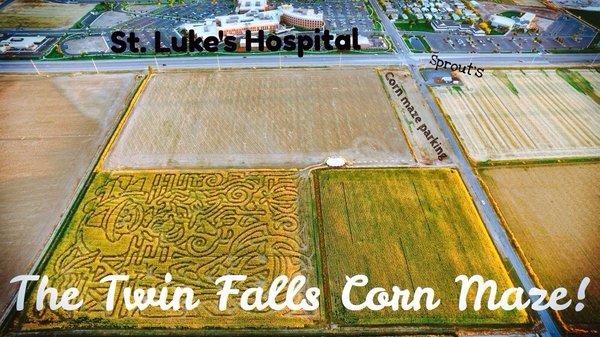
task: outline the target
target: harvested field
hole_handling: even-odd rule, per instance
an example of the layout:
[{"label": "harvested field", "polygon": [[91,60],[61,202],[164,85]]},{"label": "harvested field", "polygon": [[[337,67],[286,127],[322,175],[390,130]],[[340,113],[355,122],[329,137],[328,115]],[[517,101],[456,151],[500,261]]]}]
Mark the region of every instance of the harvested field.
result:
[{"label": "harvested field", "polygon": [[0,278],[0,313],[4,309],[16,291],[15,285],[8,282],[11,278],[20,274],[27,274],[63,215],[75,196],[76,189],[93,163],[117,121],[136,82],[135,74],[107,74],[103,75],[88,75],[48,77],[0,75],[0,176]]},{"label": "harvested field", "polygon": [[[318,175],[320,202],[320,226],[324,239],[327,279],[332,295],[332,318],[335,323],[347,325],[398,324],[519,324],[527,321],[526,312],[518,311],[458,310],[458,288],[453,279],[459,274],[473,275],[478,274],[498,282],[499,288],[504,289],[513,285],[457,171],[450,169],[346,169],[320,171]],[[442,299],[441,306],[432,311],[393,311],[389,308],[379,311],[364,310],[355,312],[344,309],[339,296],[345,283],[345,276],[363,274],[369,276],[369,285],[355,290],[351,295],[352,302],[359,303],[364,300],[367,290],[377,286],[390,290],[394,284],[412,293],[417,286],[435,288],[437,297]]]},{"label": "harvested field", "polygon": [[359,164],[392,165],[412,162],[412,158],[403,137],[400,123],[385,95],[377,74],[373,69],[358,68],[352,69],[248,70],[186,72],[182,73],[160,73],[153,76],[104,163],[104,169],[188,167],[302,167],[323,162],[330,156],[342,156]]},{"label": "harvested field", "polygon": [[597,331],[600,326],[600,285],[597,281],[600,277],[600,246],[598,245],[600,216],[600,163],[578,164],[519,166],[488,168],[480,170],[481,175],[489,189],[509,229],[542,286],[551,289],[563,286],[567,288],[572,299],[577,303],[576,296],[581,279],[586,276],[591,277],[591,284],[587,287],[584,311],[574,312],[575,304],[560,313],[565,323],[571,326],[595,326]]},{"label": "harvested field", "polygon": [[[43,310],[39,315],[35,311],[35,298],[29,298],[26,307],[15,328],[24,330],[58,328],[180,328],[303,327],[318,317],[318,312],[262,311],[243,311],[239,306],[240,295],[231,296],[226,311],[218,311],[218,292],[222,288],[214,283],[218,277],[229,274],[248,275],[248,280],[236,284],[236,288],[261,287],[266,290],[277,275],[307,275],[310,284],[315,285],[313,270],[310,226],[305,226],[300,215],[300,180],[295,171],[285,170],[213,170],[188,172],[146,171],[102,173],[97,174],[43,272],[54,286],[63,289],[73,286],[83,290],[84,307],[72,312]],[[191,287],[202,304],[193,310],[166,311],[153,307],[142,310],[128,311],[123,303],[123,293],[119,292],[114,312],[105,311],[105,296],[109,284],[97,282],[104,276],[111,274],[125,274],[130,276],[127,287],[163,287],[166,272],[172,273],[173,281],[169,286]],[[281,304],[286,290],[277,299]]]},{"label": "harvested field", "polygon": [[432,88],[443,110],[450,118],[471,158],[477,161],[588,156],[600,156],[600,113],[600,104],[599,93],[600,73],[594,69],[562,70],[492,70],[480,79],[470,76],[462,76],[465,85],[458,87],[436,87]]},{"label": "harvested field", "polygon": [[0,11],[0,28],[16,28],[20,27],[27,28],[69,28],[85,14],[94,8],[94,4],[80,4],[70,3],[66,4],[40,0],[14,0]]}]

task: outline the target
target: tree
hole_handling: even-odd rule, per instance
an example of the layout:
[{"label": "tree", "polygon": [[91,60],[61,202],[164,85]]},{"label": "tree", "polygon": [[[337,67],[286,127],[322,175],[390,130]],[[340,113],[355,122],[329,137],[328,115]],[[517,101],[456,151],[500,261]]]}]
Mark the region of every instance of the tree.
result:
[{"label": "tree", "polygon": [[104,1],[106,2],[102,2],[102,4],[105,10],[112,10],[114,9],[116,5],[115,1]]},{"label": "tree", "polygon": [[489,26],[487,22],[483,21],[479,23],[479,28],[484,31],[488,34],[491,32],[491,28]]}]

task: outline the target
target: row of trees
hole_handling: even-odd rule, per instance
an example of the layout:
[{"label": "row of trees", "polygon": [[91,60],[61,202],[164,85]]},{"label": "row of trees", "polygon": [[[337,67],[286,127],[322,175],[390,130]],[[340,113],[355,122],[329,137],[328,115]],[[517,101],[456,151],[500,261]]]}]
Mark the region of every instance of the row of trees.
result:
[{"label": "row of trees", "polygon": [[[100,4],[105,8],[103,9],[107,11],[112,10],[113,10],[118,7],[119,5],[121,9],[126,10],[128,9],[130,5],[128,1],[122,0],[120,1],[105,1]],[[176,4],[182,5],[185,4],[185,0],[167,0],[167,6],[172,7]],[[162,4],[162,0],[156,0],[156,5],[160,5]]]}]

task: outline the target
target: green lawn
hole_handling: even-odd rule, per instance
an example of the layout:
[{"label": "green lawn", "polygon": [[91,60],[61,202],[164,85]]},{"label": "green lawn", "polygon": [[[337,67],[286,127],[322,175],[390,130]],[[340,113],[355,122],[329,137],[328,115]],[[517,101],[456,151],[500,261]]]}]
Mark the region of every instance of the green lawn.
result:
[{"label": "green lawn", "polygon": [[410,23],[407,21],[397,21],[396,20],[395,25],[398,29],[406,31],[417,31],[432,32],[434,31],[430,23],[425,21],[419,21],[415,23]]},{"label": "green lawn", "polygon": [[377,31],[382,31],[382,27],[381,22],[377,14],[374,9],[371,5],[368,0],[365,0],[365,6],[370,18],[372,21],[374,25],[374,29]]},{"label": "green lawn", "polygon": [[523,15],[523,12],[518,11],[514,10],[510,10],[508,11],[502,12],[497,14],[497,15],[506,17],[510,18],[519,17]]}]

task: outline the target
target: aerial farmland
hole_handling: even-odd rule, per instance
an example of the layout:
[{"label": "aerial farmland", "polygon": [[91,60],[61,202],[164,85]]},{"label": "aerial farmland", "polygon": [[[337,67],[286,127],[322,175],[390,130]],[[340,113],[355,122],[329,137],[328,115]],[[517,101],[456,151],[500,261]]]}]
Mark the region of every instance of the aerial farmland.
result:
[{"label": "aerial farmland", "polygon": [[365,336],[532,337],[600,337],[600,6],[595,0],[0,0],[0,337],[160,336],[215,337],[361,337]]},{"label": "aerial farmland", "polygon": [[[0,205],[0,222],[4,224],[0,229],[0,253],[4,256],[0,264],[0,307],[5,308],[16,288],[8,282],[12,276],[28,272],[73,200],[78,186],[85,177],[116,124],[137,81],[136,74],[123,74],[41,77],[9,75],[0,76],[0,98],[3,103],[0,107]],[[28,249],[21,249],[26,245]]]},{"label": "aerial farmland", "polygon": [[75,24],[81,17],[94,8],[94,4],[63,3],[40,0],[14,0],[0,11],[0,28],[14,28],[18,27],[33,28],[69,28]]},{"label": "aerial farmland", "polygon": [[[598,195],[600,176],[600,164],[594,162],[568,164],[513,166],[486,168],[479,171],[507,227],[528,264],[531,272],[542,287],[551,288],[563,286],[570,292],[576,293],[583,277],[589,277],[593,280],[600,276],[600,248],[596,242],[600,234],[598,226],[600,222],[600,202]],[[560,312],[559,317],[567,330],[587,329],[597,329],[600,325],[600,287],[593,281],[586,291],[585,311],[577,312],[572,308]]]},{"label": "aerial farmland", "polygon": [[[269,332],[291,329],[292,333],[338,329],[341,333],[370,332],[378,334],[482,332],[514,333],[537,332],[540,320],[535,313],[523,310],[459,310],[456,275],[479,275],[497,282],[499,291],[522,285],[487,226],[454,159],[455,153],[441,160],[430,138],[447,151],[453,151],[437,123],[444,118],[433,113],[407,69],[356,67],[288,70],[277,69],[172,71],[150,72],[143,78],[129,73],[25,78],[44,82],[46,105],[31,99],[22,115],[2,114],[8,123],[0,127],[8,142],[25,140],[15,126],[31,123],[32,110],[46,108],[52,112],[31,131],[49,134],[51,141],[77,139],[76,153],[87,161],[58,193],[63,203],[34,219],[40,223],[62,224],[48,248],[40,255],[52,227],[39,229],[39,248],[30,250],[30,265],[61,291],[73,286],[82,291],[82,307],[75,311],[38,309],[34,292],[28,293],[24,310],[16,313],[10,327],[12,333],[72,332],[105,329],[127,332],[179,331],[183,326],[192,333],[225,334],[231,330]],[[539,198],[543,204],[553,203],[564,186],[554,186],[559,174],[528,171],[504,175],[499,173],[520,168],[493,161],[477,168],[519,253],[538,283],[548,287],[576,284],[583,268],[594,276],[594,261],[572,263],[597,254],[593,241],[596,218],[594,200],[574,197],[558,206],[574,223],[567,225],[572,233],[561,241],[582,245],[581,256],[540,253],[540,242],[530,238],[546,230],[561,231],[558,214],[550,220],[524,207],[524,215],[510,208],[526,202],[518,196],[520,174],[530,183],[543,184],[542,176],[553,180],[541,196],[531,194],[534,187],[524,189],[527,198]],[[242,295],[233,295],[225,310],[218,309],[220,285],[214,283],[222,275],[248,275],[248,279],[235,285],[242,291],[261,288],[264,296],[276,276],[305,276],[309,285],[322,289],[317,310],[242,310],[239,305]],[[411,292],[420,287],[432,287],[443,301],[438,310],[349,310],[342,305],[340,295],[347,275],[368,275],[370,287],[354,289],[351,300],[363,299],[371,287],[402,287]],[[202,305],[189,310],[129,309],[123,289],[166,286],[190,287]],[[584,117],[595,121],[597,74],[583,71],[554,73],[558,79],[592,102],[580,102]],[[34,206],[23,197],[30,185],[10,183],[1,192],[2,197],[20,197],[1,212],[16,219]],[[118,291],[114,310],[106,310],[105,298],[110,286],[100,278],[115,274],[128,276]],[[567,327],[594,325],[598,319],[593,313],[575,317],[567,312],[560,315]],[[559,152],[561,157],[593,156],[594,145],[587,149],[583,141]],[[588,168],[564,180],[575,192],[597,164],[579,164]],[[77,162],[54,151],[50,167],[64,175],[75,172],[58,164]],[[4,76],[2,81],[16,80],[7,95],[32,85],[20,77]],[[524,148],[516,153],[529,151],[543,159],[555,149]],[[552,259],[571,273],[564,279],[549,266]],[[524,84],[500,73],[501,84],[516,82],[515,89],[525,93]],[[590,289],[589,309],[597,308],[597,288]],[[330,157],[343,157],[345,168],[331,168]],[[590,208],[577,214],[571,202],[588,203]],[[110,89],[90,91],[88,85],[104,88],[102,79],[110,80]],[[404,96],[386,80],[392,72]],[[30,161],[28,170],[12,169],[17,174],[39,167]],[[538,117],[538,123],[557,128],[542,117]],[[72,118],[76,111],[93,120]],[[66,121],[75,131],[57,126]],[[446,90],[457,89],[435,88],[441,98]],[[3,150],[18,159],[17,150]],[[583,138],[586,132],[568,129]],[[293,300],[300,301],[306,293],[300,292]],[[463,94],[472,87],[465,81]],[[476,297],[472,287],[467,298]],[[426,123],[428,132],[418,129]]]},{"label": "aerial farmland", "polygon": [[470,157],[476,161],[597,156],[600,155],[600,116],[598,112],[600,105],[600,73],[594,69],[545,69],[527,70],[490,70],[490,74],[480,78],[468,75],[460,78],[465,83],[461,86],[433,87],[432,89],[443,111],[449,118]]},{"label": "aerial farmland", "polygon": [[[456,170],[446,169],[350,169],[346,170],[325,170],[317,173],[319,201],[319,225],[324,237],[326,267],[325,272],[332,293],[339,294],[345,282],[345,275],[366,274],[372,284],[389,289],[393,284],[413,290],[417,286],[430,286],[443,293],[445,302],[439,310],[429,312],[393,311],[388,308],[381,311],[349,311],[342,306],[338,297],[330,297],[333,322],[343,325],[420,324],[493,324],[516,325],[528,322],[525,311],[459,311],[457,307],[458,295],[454,280],[455,275],[478,273],[487,278],[495,279],[501,288],[510,288],[513,284]],[[365,288],[360,288],[351,295],[354,300],[365,297]]]},{"label": "aerial farmland", "polygon": [[[175,328],[182,325],[191,328],[215,327],[222,328],[260,328],[305,327],[318,318],[318,312],[260,311],[243,311],[233,299],[225,312],[216,310],[218,301],[216,279],[222,275],[233,274],[248,275],[242,288],[266,286],[278,275],[304,275],[314,283],[312,236],[299,214],[299,179],[295,170],[195,170],[191,171],[143,171],[98,173],[69,223],[61,242],[53,252],[43,272],[58,287],[76,286],[86,290],[85,307],[75,312],[45,310],[39,313],[35,311],[35,303],[29,302],[24,316],[18,323],[18,330],[34,330],[71,327],[75,319],[77,328],[142,328]],[[130,275],[128,286],[155,286],[161,283],[167,272],[171,273],[173,284],[191,286],[203,304],[192,311],[165,311],[155,308],[138,312],[126,311],[120,294],[114,311],[105,311],[104,302],[98,299],[107,292],[108,284],[98,282],[101,277],[113,273]]]},{"label": "aerial farmland", "polygon": [[322,163],[330,156],[341,156],[358,165],[395,165],[412,163],[413,159],[402,133],[400,121],[388,101],[377,73],[369,68],[352,69],[305,69],[295,72],[283,70],[256,70],[204,71],[180,73],[160,73],[152,76],[104,164],[105,169],[192,167],[302,167]]}]

